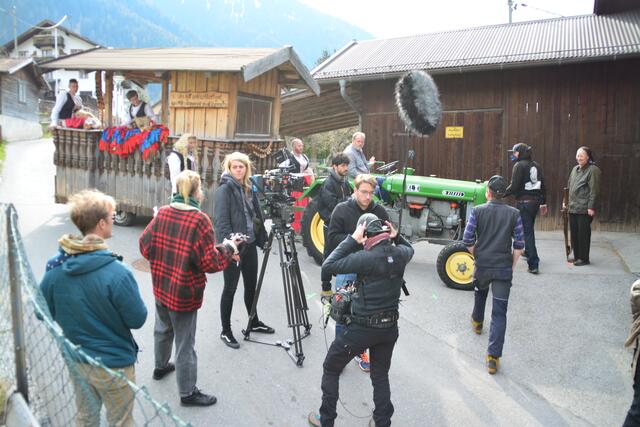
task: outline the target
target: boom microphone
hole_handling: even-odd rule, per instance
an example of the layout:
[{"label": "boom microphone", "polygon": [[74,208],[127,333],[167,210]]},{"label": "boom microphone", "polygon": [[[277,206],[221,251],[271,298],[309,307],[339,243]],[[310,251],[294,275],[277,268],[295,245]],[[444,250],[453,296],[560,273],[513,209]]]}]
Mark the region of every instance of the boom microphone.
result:
[{"label": "boom microphone", "polygon": [[421,136],[426,136],[433,133],[439,123],[442,111],[438,89],[431,76],[425,72],[420,70],[413,70],[401,77],[396,84],[395,91],[396,104],[398,108],[400,117],[408,129],[414,133]]}]

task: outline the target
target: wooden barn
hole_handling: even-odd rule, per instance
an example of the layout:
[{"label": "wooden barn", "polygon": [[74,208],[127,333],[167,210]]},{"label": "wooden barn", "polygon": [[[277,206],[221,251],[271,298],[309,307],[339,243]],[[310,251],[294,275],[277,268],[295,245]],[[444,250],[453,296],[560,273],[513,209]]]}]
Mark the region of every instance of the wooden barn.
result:
[{"label": "wooden barn", "polygon": [[349,43],[311,72],[322,87],[322,96],[316,97],[306,91],[296,91],[283,97],[282,135],[306,135],[357,125],[367,134],[364,154],[389,161],[403,158],[406,149],[403,143],[405,128],[398,115],[394,100],[394,84],[405,71],[423,69],[433,76],[439,88],[443,111],[440,128],[429,138],[412,137],[407,145],[417,150],[413,165],[419,174],[466,180],[485,179],[496,173],[510,178],[512,165],[507,152],[517,141],[533,145],[533,156],[542,166],[546,180],[550,215],[539,218],[539,226],[545,230],[561,227],[561,193],[575,160],[576,149],[583,145],[590,146],[603,173],[602,189],[595,229],[640,232],[640,8],[633,8],[631,0],[597,1],[593,15],[489,26],[406,37]]},{"label": "wooden barn", "polygon": [[[224,156],[233,151],[245,151],[252,159],[258,171],[277,165],[271,155],[285,143],[280,136],[281,92],[286,89],[303,88],[317,95],[320,89],[291,46],[280,48],[189,48],[95,49],[40,64],[43,69],[56,69],[96,71],[96,88],[99,95],[98,105],[102,107],[101,118],[105,127],[113,126],[114,86],[126,78],[143,86],[153,82],[161,85],[161,123],[169,129],[171,142],[184,133],[195,134],[199,140],[197,169],[203,178],[206,201],[203,208],[210,214],[213,210],[213,193],[216,189]],[[158,156],[145,160],[138,150],[126,158],[98,149],[102,131],[74,129],[61,129],[54,132],[56,175],[56,201],[65,202],[68,195],[85,188],[95,187],[115,197],[123,223],[136,214],[150,215],[154,206],[161,206],[169,200],[171,189],[165,160],[167,147],[163,146]],[[100,88],[104,74],[104,93]]]}]

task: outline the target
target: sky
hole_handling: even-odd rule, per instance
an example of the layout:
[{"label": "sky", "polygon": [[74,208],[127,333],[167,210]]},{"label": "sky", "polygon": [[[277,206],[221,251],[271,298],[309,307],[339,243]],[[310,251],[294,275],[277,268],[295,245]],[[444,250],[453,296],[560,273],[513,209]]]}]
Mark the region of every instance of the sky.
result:
[{"label": "sky", "polygon": [[[371,33],[376,38],[387,38],[504,23],[509,22],[509,9],[507,0],[341,0],[299,0],[303,3],[323,12],[352,23]],[[554,18],[560,15],[567,16],[583,15],[593,13],[594,0],[534,0],[522,1],[513,0],[515,8],[512,14],[513,22],[527,21]]]}]

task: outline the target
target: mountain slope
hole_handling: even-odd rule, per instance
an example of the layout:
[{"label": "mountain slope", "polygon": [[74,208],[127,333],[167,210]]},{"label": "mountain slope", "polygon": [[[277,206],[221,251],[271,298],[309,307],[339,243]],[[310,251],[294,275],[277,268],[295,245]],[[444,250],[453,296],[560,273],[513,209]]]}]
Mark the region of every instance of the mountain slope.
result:
[{"label": "mountain slope", "polygon": [[[350,24],[317,11],[295,0],[99,0],[88,2],[74,0],[29,0],[28,5],[24,2],[17,3],[17,16],[24,21],[35,24],[43,19],[57,21],[65,14],[69,16],[64,26],[104,46],[123,47],[209,46],[228,47],[279,47],[291,44],[310,69],[324,49],[332,51],[341,47],[350,40],[371,38],[370,34]],[[7,43],[12,37],[12,17],[6,13],[0,13],[0,40]],[[18,20],[18,33],[25,31],[29,26]],[[2,7],[7,10],[10,6],[3,0]]]}]

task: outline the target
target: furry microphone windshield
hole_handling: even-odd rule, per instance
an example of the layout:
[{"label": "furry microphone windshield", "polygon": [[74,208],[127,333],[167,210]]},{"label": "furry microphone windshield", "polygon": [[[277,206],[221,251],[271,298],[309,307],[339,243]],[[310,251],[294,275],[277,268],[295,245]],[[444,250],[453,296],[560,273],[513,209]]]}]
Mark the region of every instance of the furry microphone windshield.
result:
[{"label": "furry microphone windshield", "polygon": [[395,93],[396,104],[399,111],[400,117],[409,130],[418,135],[424,136],[432,134],[439,123],[442,111],[437,87],[431,76],[425,72],[420,70],[413,70],[402,76],[396,84]]}]

